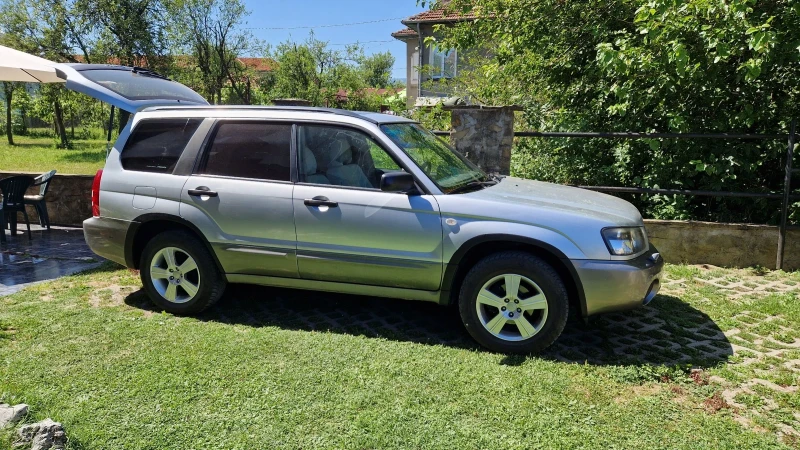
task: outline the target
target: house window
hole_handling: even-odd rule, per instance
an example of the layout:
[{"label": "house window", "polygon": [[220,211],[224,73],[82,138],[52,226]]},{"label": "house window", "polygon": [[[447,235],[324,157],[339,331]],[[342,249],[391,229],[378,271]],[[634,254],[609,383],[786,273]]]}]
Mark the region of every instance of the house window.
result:
[{"label": "house window", "polygon": [[430,54],[430,66],[432,66],[432,71],[431,75],[432,79],[449,78],[455,77],[457,72],[457,51],[454,49],[446,50],[442,50],[432,46]]}]

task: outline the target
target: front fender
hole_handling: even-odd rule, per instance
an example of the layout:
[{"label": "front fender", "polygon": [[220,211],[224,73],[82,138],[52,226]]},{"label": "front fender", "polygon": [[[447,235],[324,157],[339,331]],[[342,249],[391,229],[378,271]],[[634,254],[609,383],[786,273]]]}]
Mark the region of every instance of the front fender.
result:
[{"label": "front fender", "polygon": [[541,243],[552,249],[557,250],[561,258],[572,259],[589,259],[581,249],[572,241],[564,235],[549,229],[525,224],[482,220],[456,220],[455,225],[447,225],[447,218],[443,216],[443,257],[445,263],[450,263],[453,257],[464,244],[477,238],[493,235],[501,235],[507,238],[494,240],[505,240],[535,243]]},{"label": "front fender", "polygon": [[490,222],[473,222],[451,225],[447,224],[448,218],[443,218],[445,265],[439,303],[448,305],[451,301],[451,293],[458,278],[459,266],[465,256],[473,249],[480,245],[488,243],[516,243],[537,248],[553,257],[553,263],[568,285],[568,290],[578,305],[582,318],[587,316],[586,298],[582,282],[570,259],[587,259],[575,243],[560,234],[548,229],[521,224]]}]

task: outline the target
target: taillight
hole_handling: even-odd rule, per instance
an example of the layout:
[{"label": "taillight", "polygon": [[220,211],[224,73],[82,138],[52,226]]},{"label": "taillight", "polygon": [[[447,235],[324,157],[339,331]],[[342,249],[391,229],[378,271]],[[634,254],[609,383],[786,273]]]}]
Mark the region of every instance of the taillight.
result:
[{"label": "taillight", "polygon": [[92,214],[95,218],[100,216],[99,200],[100,196],[100,185],[103,171],[102,169],[97,171],[93,181],[91,195],[91,200]]}]

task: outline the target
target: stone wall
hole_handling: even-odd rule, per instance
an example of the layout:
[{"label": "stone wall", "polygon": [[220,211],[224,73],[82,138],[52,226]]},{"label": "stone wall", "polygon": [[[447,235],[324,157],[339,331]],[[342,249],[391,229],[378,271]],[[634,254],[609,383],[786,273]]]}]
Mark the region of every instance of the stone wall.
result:
[{"label": "stone wall", "polygon": [[[51,225],[80,226],[85,219],[91,217],[91,188],[94,177],[93,175],[68,175],[56,174],[51,183],[46,196],[48,212],[50,219]],[[28,175],[34,177],[41,173],[20,173],[0,172],[0,179],[15,175]],[[29,206],[27,210],[31,223],[38,223],[38,216],[33,207]],[[28,194],[39,194],[39,186],[30,188]],[[17,228],[24,230],[24,225]],[[19,219],[21,224],[22,218],[21,213]]]},{"label": "stone wall", "polygon": [[473,107],[456,107],[451,110],[451,142],[455,149],[486,172],[497,174],[510,175],[511,152],[514,136],[514,107],[481,108]]},{"label": "stone wall", "polygon": [[[681,221],[644,220],[651,241],[658,249],[668,263],[710,264],[716,266],[739,267],[761,266],[775,269],[777,252],[778,230],[776,226]],[[796,270],[800,268],[800,229],[788,229],[787,234],[784,261],[784,270]]]}]

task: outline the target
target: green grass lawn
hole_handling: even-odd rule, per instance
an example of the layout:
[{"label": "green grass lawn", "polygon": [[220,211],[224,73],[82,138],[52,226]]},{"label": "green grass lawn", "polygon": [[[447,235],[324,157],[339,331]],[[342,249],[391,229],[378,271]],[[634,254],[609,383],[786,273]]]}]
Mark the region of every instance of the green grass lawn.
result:
[{"label": "green grass lawn", "polygon": [[15,146],[9,146],[4,136],[0,136],[0,171],[13,172],[43,172],[55,169],[62,174],[93,174],[104,166],[106,151],[106,141],[102,139],[82,140],[73,140],[73,149],[61,149],[55,148],[55,139],[51,137],[14,136]]},{"label": "green grass lawn", "polygon": [[[800,307],[794,286],[800,287],[800,274],[714,270],[668,265],[670,282],[651,306],[629,313],[597,319],[590,326],[572,322],[553,350],[542,356],[510,357],[477,349],[459,326],[454,310],[428,304],[377,299],[355,299],[319,293],[233,286],[217,307],[197,318],[182,318],[154,311],[141,292],[138,276],[110,264],[98,270],[39,285],[0,300],[0,402],[30,404],[29,422],[49,417],[64,424],[73,449],[429,448],[626,448],[799,448],[785,427],[800,428],[799,368],[790,363],[800,359]],[[750,383],[756,378],[776,383],[786,394]],[[12,431],[0,432],[0,446],[12,442]],[[735,395],[736,406],[725,402],[726,392]],[[668,362],[675,355],[686,358],[677,366]],[[743,279],[760,290],[734,284]],[[704,368],[702,373],[689,374],[689,366]],[[626,356],[613,356],[624,347]],[[708,357],[716,349],[724,355]]]}]

